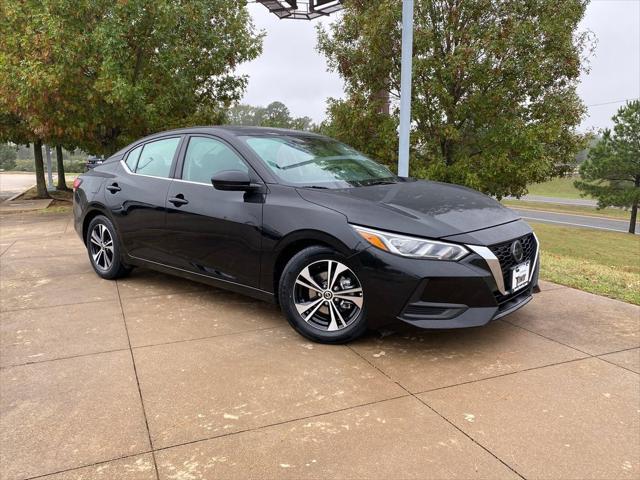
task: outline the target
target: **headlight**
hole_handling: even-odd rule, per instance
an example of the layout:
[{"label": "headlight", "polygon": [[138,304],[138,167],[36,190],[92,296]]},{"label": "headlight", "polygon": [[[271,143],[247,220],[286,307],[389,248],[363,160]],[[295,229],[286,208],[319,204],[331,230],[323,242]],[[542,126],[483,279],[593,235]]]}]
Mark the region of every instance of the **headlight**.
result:
[{"label": "headlight", "polygon": [[469,252],[466,248],[460,245],[414,237],[405,236],[393,233],[376,230],[359,226],[352,225],[356,232],[369,243],[375,247],[388,252],[407,257],[453,261],[458,260],[466,256]]}]

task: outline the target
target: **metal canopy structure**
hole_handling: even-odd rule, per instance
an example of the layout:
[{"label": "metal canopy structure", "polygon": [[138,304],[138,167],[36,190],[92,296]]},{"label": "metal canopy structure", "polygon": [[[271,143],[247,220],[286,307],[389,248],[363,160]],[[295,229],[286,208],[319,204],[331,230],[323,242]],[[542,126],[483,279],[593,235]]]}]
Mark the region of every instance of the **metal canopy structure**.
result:
[{"label": "metal canopy structure", "polygon": [[327,16],[342,9],[342,0],[310,0],[306,1],[290,0],[256,0],[256,3],[262,4],[272,13],[282,19],[312,20],[321,16]]},{"label": "metal canopy structure", "polygon": [[[413,47],[413,22],[414,0],[403,0],[402,19],[401,78],[400,118],[399,139],[398,176],[407,177],[409,173],[409,159],[411,112],[412,65]],[[309,0],[305,2],[296,0],[254,0],[258,3],[263,5],[272,13],[282,19],[310,20],[323,16],[327,16],[342,9],[343,0]]]}]

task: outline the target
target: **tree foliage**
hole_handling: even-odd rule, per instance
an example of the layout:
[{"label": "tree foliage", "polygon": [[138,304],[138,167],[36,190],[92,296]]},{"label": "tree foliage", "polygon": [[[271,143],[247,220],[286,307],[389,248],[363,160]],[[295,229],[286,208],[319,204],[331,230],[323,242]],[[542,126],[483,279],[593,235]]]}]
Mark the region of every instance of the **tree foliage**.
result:
[{"label": "tree foliage", "polygon": [[603,132],[602,139],[589,152],[587,160],[581,165],[580,171],[581,181],[576,181],[575,186],[582,191],[598,199],[598,208],[604,208],[610,206],[631,208],[631,215],[629,232],[634,233],[636,224],[638,207],[640,200],[640,101],[635,100],[620,108],[612,119],[614,123],[613,132],[607,129]]},{"label": "tree foliage", "polygon": [[[499,196],[525,194],[527,183],[543,181],[570,169],[583,140],[575,131],[585,108],[576,94],[576,84],[591,43],[588,34],[577,32],[578,24],[583,17],[587,0],[532,0],[528,1],[462,0],[415,0],[411,150],[411,174],[462,184]],[[346,100],[331,100],[328,110],[329,118],[323,126],[324,130],[393,166],[397,160],[395,135],[398,122],[397,100],[400,94],[401,0],[353,0],[345,3],[344,14],[327,29],[319,27],[319,51],[328,57],[329,64],[346,82]],[[391,116],[384,113],[387,94],[392,102]]]},{"label": "tree foliage", "polygon": [[228,110],[226,119],[227,123],[234,125],[255,126],[296,129],[297,130],[310,130],[314,128],[311,118],[307,117],[293,117],[286,105],[278,101],[274,101],[265,107],[240,104],[235,105]]},{"label": "tree foliage", "polygon": [[53,144],[76,146],[93,153],[109,153],[137,138],[150,132],[197,123],[218,123],[223,117],[224,107],[240,98],[247,79],[233,72],[239,63],[255,58],[261,50],[261,34],[255,31],[244,3],[232,0],[132,0],[115,2],[111,0],[5,0],[0,5],[0,38],[0,109],[18,117],[27,125],[33,139],[38,138]]}]

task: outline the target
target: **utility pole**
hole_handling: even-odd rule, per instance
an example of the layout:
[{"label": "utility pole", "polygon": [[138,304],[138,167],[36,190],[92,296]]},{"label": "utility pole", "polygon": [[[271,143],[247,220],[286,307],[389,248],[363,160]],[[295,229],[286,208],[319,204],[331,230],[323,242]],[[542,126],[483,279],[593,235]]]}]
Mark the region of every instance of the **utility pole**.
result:
[{"label": "utility pole", "polygon": [[47,166],[47,189],[50,191],[55,190],[55,188],[53,184],[52,165],[51,158],[51,149],[48,143],[45,147]]},{"label": "utility pole", "polygon": [[402,21],[401,71],[401,89],[400,112],[399,144],[398,167],[398,175],[406,178],[409,174],[409,155],[411,120],[411,101],[412,79],[412,64],[413,22],[414,0],[403,0]]}]

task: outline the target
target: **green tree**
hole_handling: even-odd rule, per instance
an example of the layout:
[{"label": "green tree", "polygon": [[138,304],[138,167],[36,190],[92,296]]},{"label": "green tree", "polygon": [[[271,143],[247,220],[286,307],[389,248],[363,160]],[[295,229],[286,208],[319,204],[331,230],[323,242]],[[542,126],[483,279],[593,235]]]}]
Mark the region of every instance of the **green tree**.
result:
[{"label": "green tree", "polygon": [[260,53],[262,34],[255,31],[244,2],[232,0],[132,0],[124,2],[105,0],[6,0],[0,3],[0,100],[0,109],[19,117],[26,125],[31,142],[46,142],[52,145],[73,145],[91,153],[110,153],[141,136],[164,129],[202,123],[218,123],[223,119],[226,106],[239,99],[245,87],[246,77],[234,74],[237,64],[253,59]]},{"label": "green tree", "polygon": [[16,162],[17,154],[16,149],[4,143],[0,143],[0,170],[11,170],[16,167]]},{"label": "green tree", "polygon": [[580,167],[581,180],[575,182],[575,186],[586,194],[590,195],[598,199],[598,208],[604,208],[610,206],[630,208],[631,212],[629,228],[629,233],[635,233],[638,209],[640,201],[640,101],[635,100],[620,108],[612,119],[614,123],[613,132],[608,129],[604,130],[602,138],[589,152],[587,160]]},{"label": "green tree", "polygon": [[[524,194],[528,183],[544,181],[571,169],[583,138],[574,131],[584,112],[584,106],[575,92],[584,57],[589,53],[590,37],[577,31],[588,0],[540,0],[518,1],[470,0],[415,0],[411,150],[411,171],[413,175],[467,185],[498,197]],[[346,3],[343,15],[328,28],[319,27],[319,50],[328,58],[329,66],[345,80],[346,99],[330,101],[324,130],[393,166],[397,163],[395,129],[398,123],[401,35],[401,0],[353,0]]]},{"label": "green tree", "polygon": [[[44,165],[42,151],[42,141],[36,137],[24,119],[17,115],[7,110],[6,106],[5,99],[0,93],[0,142],[11,142],[20,145],[28,146],[31,142],[33,146],[34,163],[37,187],[37,193],[39,198],[47,198],[49,197],[45,180],[44,171]],[[1,66],[2,57],[0,57],[0,68]]]},{"label": "green tree", "polygon": [[313,130],[315,127],[310,117],[292,117],[290,111],[286,105],[279,101],[275,101],[264,107],[241,104],[235,105],[228,110],[227,115],[227,122],[233,125],[258,126],[293,129],[300,130]]}]

